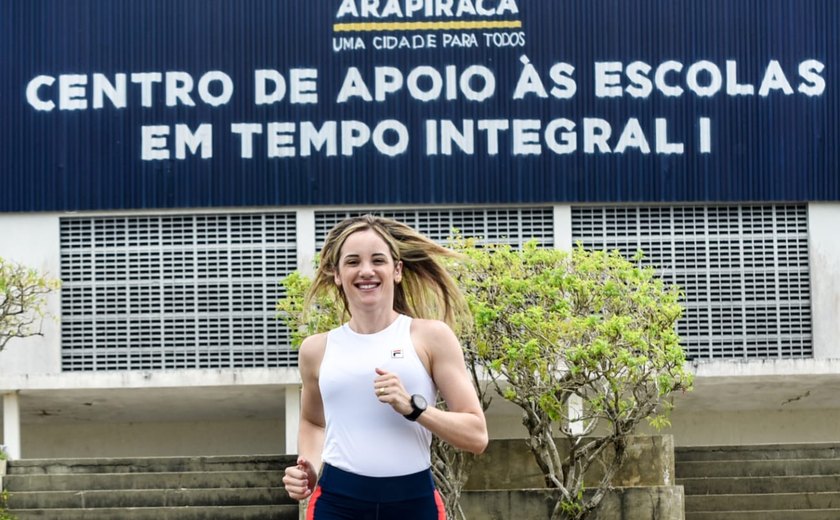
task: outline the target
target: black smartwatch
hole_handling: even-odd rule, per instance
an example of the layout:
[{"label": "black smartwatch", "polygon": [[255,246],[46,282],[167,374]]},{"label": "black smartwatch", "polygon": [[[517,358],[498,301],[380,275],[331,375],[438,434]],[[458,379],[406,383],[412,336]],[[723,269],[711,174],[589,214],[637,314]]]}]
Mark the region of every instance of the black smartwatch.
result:
[{"label": "black smartwatch", "polygon": [[427,401],[422,395],[418,394],[413,394],[410,399],[410,403],[412,407],[412,413],[407,414],[403,416],[410,421],[414,421],[426,410],[427,406]]}]

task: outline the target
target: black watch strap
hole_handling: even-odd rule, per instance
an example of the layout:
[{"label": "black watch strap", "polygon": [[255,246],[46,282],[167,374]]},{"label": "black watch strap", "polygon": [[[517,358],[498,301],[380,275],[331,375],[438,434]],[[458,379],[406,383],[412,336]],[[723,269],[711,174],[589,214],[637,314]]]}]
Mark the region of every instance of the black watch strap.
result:
[{"label": "black watch strap", "polygon": [[426,400],[421,396],[417,394],[411,396],[410,403],[412,407],[412,413],[407,414],[403,416],[410,421],[415,421],[426,409]]}]

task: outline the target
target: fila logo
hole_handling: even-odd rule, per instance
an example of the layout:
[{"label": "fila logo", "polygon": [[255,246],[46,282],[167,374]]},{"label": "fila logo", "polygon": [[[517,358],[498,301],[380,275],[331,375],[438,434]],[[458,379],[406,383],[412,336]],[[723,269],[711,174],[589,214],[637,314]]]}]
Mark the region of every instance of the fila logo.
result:
[{"label": "fila logo", "polygon": [[391,349],[391,359],[402,359],[404,358],[404,354],[402,349],[401,348]]}]

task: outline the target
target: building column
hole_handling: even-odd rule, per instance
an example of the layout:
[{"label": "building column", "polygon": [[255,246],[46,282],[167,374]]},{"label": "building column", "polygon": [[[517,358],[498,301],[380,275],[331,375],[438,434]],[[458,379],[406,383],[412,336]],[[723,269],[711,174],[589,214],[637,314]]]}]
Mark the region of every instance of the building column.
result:
[{"label": "building column", "polygon": [[298,210],[296,214],[297,232],[296,236],[297,250],[297,270],[303,274],[310,277],[314,275],[314,259],[317,252],[316,247],[316,239],[315,214],[314,210]]},{"label": "building column", "polygon": [[18,392],[11,392],[3,395],[3,406],[4,444],[10,458],[14,460],[21,458],[20,412]]},{"label": "building column", "polygon": [[556,205],[554,208],[554,238],[555,248],[563,250],[570,251],[574,248],[572,233],[571,205]]},{"label": "building column", "polygon": [[285,454],[298,454],[298,432],[300,419],[301,393],[301,385],[287,385],[285,388]]},{"label": "building column", "polygon": [[837,239],[837,224],[840,219],[840,203],[813,203],[808,204],[809,250],[812,318],[813,354],[814,359],[836,359],[840,357],[840,306],[840,243]]},{"label": "building column", "polygon": [[576,394],[569,397],[567,406],[569,407],[569,429],[574,435],[583,435],[585,430],[585,425],[582,419],[584,412],[584,407],[582,398]]},{"label": "building column", "polygon": [[[574,249],[572,230],[572,211],[570,205],[555,205],[553,209],[554,229],[554,248],[571,253]],[[583,400],[578,396],[572,394],[567,403],[570,423],[569,426],[570,431],[575,434],[583,434],[585,426],[581,418],[583,415]]]}]

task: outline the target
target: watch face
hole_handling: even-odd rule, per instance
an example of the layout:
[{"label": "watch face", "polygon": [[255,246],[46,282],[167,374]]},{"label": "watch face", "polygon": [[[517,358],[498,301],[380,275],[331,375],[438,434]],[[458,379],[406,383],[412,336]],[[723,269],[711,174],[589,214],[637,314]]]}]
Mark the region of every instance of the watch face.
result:
[{"label": "watch face", "polygon": [[418,409],[425,410],[427,407],[427,401],[422,395],[416,394],[412,396],[413,405]]}]

